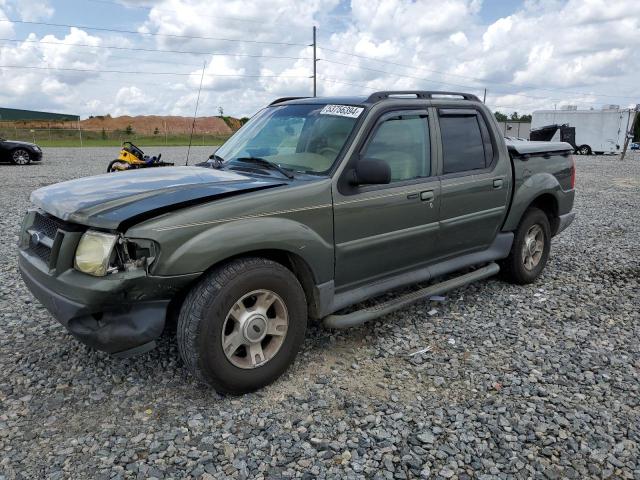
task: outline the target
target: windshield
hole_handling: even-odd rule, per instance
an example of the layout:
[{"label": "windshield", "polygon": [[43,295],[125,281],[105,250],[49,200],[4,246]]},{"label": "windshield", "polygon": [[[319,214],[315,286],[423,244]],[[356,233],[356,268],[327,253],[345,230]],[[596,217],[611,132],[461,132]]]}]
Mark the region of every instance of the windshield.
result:
[{"label": "windshield", "polygon": [[285,105],[266,108],[258,113],[223,145],[215,154],[227,163],[248,157],[265,159],[278,165],[283,168],[305,173],[319,173],[328,171],[335,161],[351,132],[363,107],[347,107],[344,111],[329,105]]}]

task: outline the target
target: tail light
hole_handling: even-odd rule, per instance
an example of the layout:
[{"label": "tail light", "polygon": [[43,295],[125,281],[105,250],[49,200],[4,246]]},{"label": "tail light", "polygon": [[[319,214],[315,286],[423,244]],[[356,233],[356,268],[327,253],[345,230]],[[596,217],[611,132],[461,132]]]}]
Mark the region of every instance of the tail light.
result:
[{"label": "tail light", "polygon": [[572,164],[571,171],[571,189],[574,189],[575,187],[576,173],[576,167],[575,156],[571,155]]}]

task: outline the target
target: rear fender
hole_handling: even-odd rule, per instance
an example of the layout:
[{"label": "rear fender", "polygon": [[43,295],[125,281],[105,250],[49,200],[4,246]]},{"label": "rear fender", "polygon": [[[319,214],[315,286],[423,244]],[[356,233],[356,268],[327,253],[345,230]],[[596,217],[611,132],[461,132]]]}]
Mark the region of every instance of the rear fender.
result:
[{"label": "rear fender", "polygon": [[543,195],[548,194],[552,195],[557,202],[565,194],[555,176],[549,173],[537,173],[527,178],[523,183],[516,185],[510,210],[503,227],[502,231],[513,231],[517,228],[524,213],[535,200]]}]

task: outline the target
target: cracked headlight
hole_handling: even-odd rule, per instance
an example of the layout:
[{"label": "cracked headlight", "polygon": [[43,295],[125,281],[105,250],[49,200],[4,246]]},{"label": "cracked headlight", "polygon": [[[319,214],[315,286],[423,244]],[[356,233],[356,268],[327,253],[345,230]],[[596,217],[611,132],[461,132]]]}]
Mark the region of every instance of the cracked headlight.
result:
[{"label": "cracked headlight", "polygon": [[107,273],[112,252],[118,239],[116,235],[89,230],[83,234],[76,250],[74,262],[74,267],[81,272],[96,276],[105,276]]}]

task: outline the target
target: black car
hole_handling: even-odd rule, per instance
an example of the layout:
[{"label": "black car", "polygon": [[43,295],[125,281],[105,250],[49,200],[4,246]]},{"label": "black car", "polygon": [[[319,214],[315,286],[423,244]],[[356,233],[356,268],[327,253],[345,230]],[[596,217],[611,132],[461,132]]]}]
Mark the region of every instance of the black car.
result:
[{"label": "black car", "polygon": [[10,162],[17,165],[26,165],[33,161],[40,161],[42,158],[42,150],[38,145],[31,143],[4,139],[0,137],[0,161],[6,162]]}]

